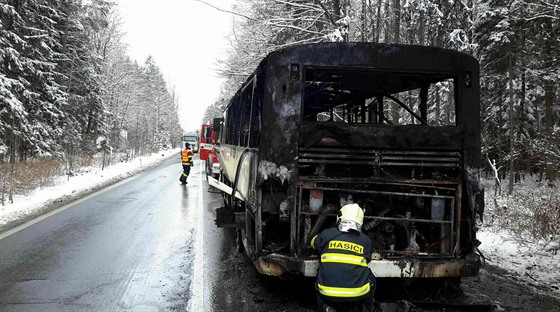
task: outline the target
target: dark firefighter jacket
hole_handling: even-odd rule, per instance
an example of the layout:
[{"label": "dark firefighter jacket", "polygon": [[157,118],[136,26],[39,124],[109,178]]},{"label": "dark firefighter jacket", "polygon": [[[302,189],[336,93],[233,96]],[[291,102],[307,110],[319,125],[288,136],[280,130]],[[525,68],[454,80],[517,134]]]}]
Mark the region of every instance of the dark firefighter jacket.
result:
[{"label": "dark firefighter jacket", "polygon": [[346,232],[341,232],[337,227],[333,227],[324,231],[313,238],[310,243],[311,247],[320,253],[321,257],[320,263],[317,275],[317,287],[320,294],[329,300],[338,301],[357,301],[365,298],[370,291],[370,282],[374,284],[374,278],[373,274],[367,265],[371,260],[371,240],[363,233],[354,231]]},{"label": "dark firefighter jacket", "polygon": [[193,154],[190,150],[184,149],[186,150],[182,150],[181,155],[182,165],[185,166],[191,166],[193,165],[192,156],[193,158]]}]

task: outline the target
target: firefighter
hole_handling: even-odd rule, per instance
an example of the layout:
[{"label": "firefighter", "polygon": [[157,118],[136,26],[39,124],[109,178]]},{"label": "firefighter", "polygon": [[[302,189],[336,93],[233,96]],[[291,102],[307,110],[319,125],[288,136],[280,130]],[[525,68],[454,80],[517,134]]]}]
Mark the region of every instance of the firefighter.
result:
[{"label": "firefighter", "polygon": [[185,143],[185,148],[186,149],[181,152],[181,159],[182,163],[183,171],[179,180],[180,180],[182,184],[187,184],[187,178],[190,172],[191,166],[193,166],[193,162],[192,157],[193,157],[193,153],[190,148],[189,142]]},{"label": "firefighter", "polygon": [[320,311],[329,311],[329,306],[339,311],[374,311],[374,301],[373,296],[375,288],[375,277],[367,265],[371,260],[372,249],[370,238],[361,232],[364,216],[362,208],[357,204],[347,204],[340,209],[337,219],[337,226],[326,230],[313,237],[310,243],[311,247],[321,255],[316,284],[317,294],[317,301]]}]

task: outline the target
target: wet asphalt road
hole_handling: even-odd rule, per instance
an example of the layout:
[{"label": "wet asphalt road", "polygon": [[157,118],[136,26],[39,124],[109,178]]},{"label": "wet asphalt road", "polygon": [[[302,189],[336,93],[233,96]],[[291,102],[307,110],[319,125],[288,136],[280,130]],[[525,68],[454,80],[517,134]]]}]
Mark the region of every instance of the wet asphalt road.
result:
[{"label": "wet asphalt road", "polygon": [[221,195],[210,192],[197,155],[186,187],[177,181],[181,170],[179,155],[165,161],[159,166],[72,204],[63,210],[12,234],[0,240],[0,311],[214,311],[212,288],[215,283],[212,267],[206,264],[219,263],[214,259],[223,257],[223,232],[214,227],[214,209],[222,203]]}]

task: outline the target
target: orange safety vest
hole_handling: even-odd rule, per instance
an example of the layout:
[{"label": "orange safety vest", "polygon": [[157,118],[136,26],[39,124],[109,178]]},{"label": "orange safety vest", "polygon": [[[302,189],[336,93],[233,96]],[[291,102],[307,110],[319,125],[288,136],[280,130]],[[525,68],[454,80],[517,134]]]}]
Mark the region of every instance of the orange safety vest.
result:
[{"label": "orange safety vest", "polygon": [[193,154],[190,150],[186,150],[186,149],[181,152],[181,157],[182,165],[185,166],[191,166],[193,165],[192,158]]}]

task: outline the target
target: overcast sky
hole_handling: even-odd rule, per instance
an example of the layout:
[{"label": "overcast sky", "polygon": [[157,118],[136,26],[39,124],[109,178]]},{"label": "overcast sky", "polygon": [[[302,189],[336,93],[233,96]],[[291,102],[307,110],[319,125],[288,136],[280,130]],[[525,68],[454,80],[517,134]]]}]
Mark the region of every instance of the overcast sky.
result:
[{"label": "overcast sky", "polygon": [[[128,34],[125,39],[129,46],[129,55],[143,65],[147,55],[152,55],[163,73],[166,80],[176,86],[176,91],[180,98],[180,113],[179,119],[184,130],[189,130],[199,129],[205,108],[216,100],[219,94],[221,81],[216,74],[217,63],[216,59],[223,59],[227,48],[227,36],[230,32],[232,23],[232,16],[194,0],[117,0],[124,23],[124,31]],[[232,0],[203,0],[222,9],[230,9]]]}]

